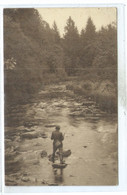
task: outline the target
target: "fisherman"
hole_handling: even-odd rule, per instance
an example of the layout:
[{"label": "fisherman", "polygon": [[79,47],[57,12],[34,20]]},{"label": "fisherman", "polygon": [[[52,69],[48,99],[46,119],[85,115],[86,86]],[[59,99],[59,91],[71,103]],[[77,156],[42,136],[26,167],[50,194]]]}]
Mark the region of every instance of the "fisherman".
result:
[{"label": "fisherman", "polygon": [[60,126],[57,125],[56,128],[56,130],[52,132],[51,139],[52,141],[53,139],[53,153],[52,158],[53,164],[55,159],[55,154],[57,150],[58,148],[59,150],[60,158],[60,162],[62,165],[63,161],[63,154],[62,156],[63,150],[63,145],[62,141],[64,140],[64,136],[63,135],[61,131],[60,133]]}]

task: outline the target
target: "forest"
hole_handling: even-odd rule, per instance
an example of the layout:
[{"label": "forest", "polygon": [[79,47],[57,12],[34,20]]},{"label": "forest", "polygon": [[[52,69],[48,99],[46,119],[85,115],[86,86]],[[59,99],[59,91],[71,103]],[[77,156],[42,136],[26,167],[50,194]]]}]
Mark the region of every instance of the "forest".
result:
[{"label": "forest", "polygon": [[31,8],[19,8],[15,9],[4,9],[4,69],[5,101],[6,105],[16,104],[20,104],[28,101],[46,85],[59,82],[70,81],[67,87],[75,92],[93,99],[104,109],[111,112],[117,112],[117,25],[113,23],[106,26],[97,31],[95,26],[91,17],[87,18],[87,23],[81,31],[79,32],[71,15],[67,20],[64,29],[64,35],[60,36],[59,30],[55,21],[52,27],[41,17],[37,9]]}]

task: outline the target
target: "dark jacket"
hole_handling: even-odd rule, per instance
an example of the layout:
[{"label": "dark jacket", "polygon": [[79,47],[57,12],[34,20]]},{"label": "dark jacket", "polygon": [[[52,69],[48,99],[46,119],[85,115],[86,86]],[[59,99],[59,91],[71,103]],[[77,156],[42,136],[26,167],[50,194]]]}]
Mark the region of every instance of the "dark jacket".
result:
[{"label": "dark jacket", "polygon": [[53,131],[51,137],[52,141],[53,139],[55,143],[58,139],[61,143],[64,139],[64,137],[62,133],[58,131]]}]

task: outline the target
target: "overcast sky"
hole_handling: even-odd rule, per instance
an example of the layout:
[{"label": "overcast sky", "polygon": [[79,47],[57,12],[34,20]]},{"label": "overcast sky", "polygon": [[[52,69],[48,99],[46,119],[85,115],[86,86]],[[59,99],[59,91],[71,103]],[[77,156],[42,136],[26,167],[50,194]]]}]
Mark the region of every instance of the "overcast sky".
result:
[{"label": "overcast sky", "polygon": [[68,19],[70,15],[71,17],[74,21],[79,31],[80,32],[82,28],[85,28],[88,17],[91,17],[95,25],[97,30],[99,30],[103,24],[103,26],[105,26],[113,22],[116,22],[117,11],[116,8],[112,8],[106,7],[108,8],[102,7],[104,8],[39,8],[37,9],[41,15],[43,19],[44,20],[49,23],[49,24],[51,28],[54,21],[55,21],[59,30],[59,31],[62,36],[64,32],[64,28],[66,24],[67,19]]}]

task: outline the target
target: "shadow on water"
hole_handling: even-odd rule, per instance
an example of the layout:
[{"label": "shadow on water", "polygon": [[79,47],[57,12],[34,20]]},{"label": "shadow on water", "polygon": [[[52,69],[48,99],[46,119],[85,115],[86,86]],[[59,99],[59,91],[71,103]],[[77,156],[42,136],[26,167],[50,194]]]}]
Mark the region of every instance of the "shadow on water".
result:
[{"label": "shadow on water", "polygon": [[60,184],[64,182],[63,168],[59,168],[61,169],[53,169],[54,175],[54,182]]}]

